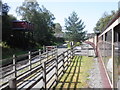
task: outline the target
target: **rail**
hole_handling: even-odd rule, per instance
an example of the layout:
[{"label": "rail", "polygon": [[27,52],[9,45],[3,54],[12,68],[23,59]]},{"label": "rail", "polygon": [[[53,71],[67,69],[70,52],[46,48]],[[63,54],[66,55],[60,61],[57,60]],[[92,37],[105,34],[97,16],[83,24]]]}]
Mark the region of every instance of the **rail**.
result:
[{"label": "rail", "polygon": [[[53,48],[52,50],[46,50],[46,52],[44,52],[40,50],[34,52],[30,52],[27,54],[20,56],[13,55],[13,64],[10,65],[4,68],[2,68],[2,73],[1,71],[2,76],[0,78],[2,81],[0,83],[1,89],[12,88],[22,89],[23,88],[27,88],[28,90],[35,87],[43,89],[49,89],[53,87],[57,82],[62,75],[64,74],[65,70],[67,70],[68,66],[69,66],[70,62],[74,55],[74,49],[68,49],[68,50],[64,52],[59,55],[57,55],[57,48]],[[23,61],[19,62],[17,62],[17,60],[22,57],[26,57],[28,58]],[[24,63],[25,65],[22,64]],[[42,52],[44,53],[41,53]]]}]

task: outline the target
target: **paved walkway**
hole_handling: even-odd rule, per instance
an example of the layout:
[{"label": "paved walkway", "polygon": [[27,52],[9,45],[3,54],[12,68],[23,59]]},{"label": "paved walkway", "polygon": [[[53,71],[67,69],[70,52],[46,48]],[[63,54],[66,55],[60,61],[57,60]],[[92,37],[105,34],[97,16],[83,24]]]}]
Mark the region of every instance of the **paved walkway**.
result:
[{"label": "paved walkway", "polygon": [[59,55],[68,49],[66,48],[58,48],[58,55]]},{"label": "paved walkway", "polygon": [[88,84],[89,84],[89,88],[103,88],[102,83],[102,79],[101,78],[99,66],[98,59],[96,58],[95,57],[93,67],[89,72],[90,74]]}]

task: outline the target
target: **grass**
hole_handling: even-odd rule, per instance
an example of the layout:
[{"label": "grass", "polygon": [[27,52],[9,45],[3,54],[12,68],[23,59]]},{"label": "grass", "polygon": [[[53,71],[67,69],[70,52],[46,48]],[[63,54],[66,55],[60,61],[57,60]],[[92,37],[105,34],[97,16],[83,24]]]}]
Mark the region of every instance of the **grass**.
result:
[{"label": "grass", "polygon": [[12,57],[14,53],[15,54],[18,55],[25,54],[27,52],[22,50],[15,48],[17,49],[9,48],[2,48],[2,54],[3,58],[2,56],[3,59]]},{"label": "grass", "polygon": [[67,43],[67,44],[68,49],[72,48],[71,47],[70,43]]},{"label": "grass", "polygon": [[11,48],[8,44],[7,46],[6,42],[0,42],[0,48],[2,48],[2,59],[4,59],[9,58],[13,56],[13,54],[18,55],[19,55],[23,54],[28,53],[29,50],[34,50],[37,49],[35,50],[42,49],[42,45],[41,47],[40,45],[36,43],[38,45],[36,47],[26,48],[27,49],[17,48]]},{"label": "grass", "polygon": [[[74,42],[74,46],[80,46],[82,44],[79,42]],[[67,48],[70,49],[71,47],[70,42],[69,41],[65,43],[67,43]]]},{"label": "grass", "polygon": [[9,64],[12,62],[12,59],[8,59],[14,56],[13,55],[13,54],[18,55],[16,56],[20,55],[28,53],[28,52],[18,49],[6,48],[2,48],[2,59],[4,60],[0,61],[0,64],[4,65]]},{"label": "grass", "polygon": [[[6,42],[1,42],[0,44],[0,48],[2,48],[2,58],[0,58],[4,60],[0,61],[0,65],[3,64],[1,65],[6,65],[12,63],[12,60],[10,59],[8,59],[13,57],[13,54],[17,55],[16,56],[28,53],[29,50],[26,49],[26,50],[21,49],[17,48],[12,48],[5,43]],[[42,48],[43,47],[39,45],[34,48],[30,48],[32,49],[30,50],[35,49],[37,50]]]},{"label": "grass", "polygon": [[59,89],[66,88],[75,88],[73,89],[78,88],[87,88],[89,87],[87,83],[87,82],[89,79],[88,80],[89,74],[88,70],[89,71],[91,69],[94,62],[93,59],[93,57],[81,56],[75,56],[72,61],[69,67],[64,74],[60,79],[56,87],[54,88],[61,88]]}]

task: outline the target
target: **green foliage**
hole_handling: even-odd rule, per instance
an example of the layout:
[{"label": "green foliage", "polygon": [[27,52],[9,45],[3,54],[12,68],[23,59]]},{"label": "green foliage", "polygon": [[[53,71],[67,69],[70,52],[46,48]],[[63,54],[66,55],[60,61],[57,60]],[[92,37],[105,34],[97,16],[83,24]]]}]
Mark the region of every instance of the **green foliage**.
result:
[{"label": "green foliage", "polygon": [[72,12],[72,14],[67,18],[69,19],[65,19],[65,23],[66,21],[65,26],[67,31],[66,34],[69,41],[80,42],[84,41],[85,39],[86,31],[83,31],[83,30],[85,27],[84,22],[81,21],[83,20],[79,20],[78,15],[77,16],[76,12]]},{"label": "green foliage", "polygon": [[2,41],[7,42],[6,44],[11,45],[10,42],[12,42],[11,38],[13,38],[11,36],[13,32],[11,28],[12,28],[12,22],[11,24],[12,20],[16,20],[16,18],[14,16],[10,15],[2,15]]},{"label": "green foliage", "polygon": [[2,22],[3,20],[2,25],[2,41],[6,42],[6,45],[10,46],[11,48],[15,48],[28,49],[30,46],[31,48],[33,44],[32,44],[31,40],[32,40],[30,36],[29,38],[30,34],[32,37],[32,33],[30,31],[29,33],[27,32],[15,30],[12,30],[12,21],[17,19],[13,16],[11,15],[3,15],[2,18]]},{"label": "green foliage", "polygon": [[111,14],[108,14],[106,11],[101,18],[100,18],[96,24],[96,26],[94,28],[94,32],[97,31],[101,31],[99,32],[103,31],[106,26],[109,22],[110,21],[111,21],[114,16],[116,12],[115,11],[111,11]]},{"label": "green foliage", "polygon": [[[61,42],[61,39],[64,39],[64,32],[62,32],[62,28],[61,25],[59,23],[55,23],[55,25],[53,31],[54,31],[54,35],[57,38],[58,42]],[[59,38],[60,38],[60,39]],[[60,41],[59,41],[60,40]]]},{"label": "green foliage", "polygon": [[41,7],[43,8],[40,8],[38,3],[36,2],[24,2],[22,6],[18,7],[16,10],[19,16],[20,15],[21,15],[23,20],[26,20],[32,22],[34,25],[34,40],[41,45],[50,45],[52,44],[54,40],[53,31],[53,27],[54,25],[53,20],[55,19],[52,13],[43,6]]},{"label": "green foliage", "polygon": [[[27,53],[27,52],[17,48],[12,48],[2,47],[2,59],[9,58],[13,56],[13,54],[19,55]],[[6,62],[7,64],[7,61]],[[9,61],[8,60],[8,62],[9,62]]]},{"label": "green foliage", "polygon": [[8,14],[10,7],[6,4],[8,3],[4,3],[3,5],[1,1],[0,2],[0,6],[1,8],[1,3],[2,5],[2,13],[3,15],[7,15],[7,12]]},{"label": "green foliage", "polygon": [[70,49],[71,47],[71,45],[69,41],[67,44],[67,48]]},{"label": "green foliage", "polygon": [[[2,18],[2,41],[7,43],[4,43],[12,48],[17,48],[28,49],[30,45],[32,48],[31,44],[31,40],[30,42],[31,37],[29,37],[29,34],[31,34],[31,32],[27,33],[29,32],[20,31],[16,30],[12,30],[12,21],[17,19],[15,18],[17,17],[15,17],[12,15],[4,14],[4,13],[3,11]],[[6,9],[6,11],[10,11],[8,9],[9,6],[5,6],[8,4],[3,5],[6,7],[2,8],[5,12]]]},{"label": "green foliage", "polygon": [[2,39],[4,47],[2,46],[1,46],[3,49],[3,54],[2,54],[4,58],[11,56],[15,53],[22,52],[29,50],[37,49],[44,45],[52,45],[56,43],[63,43],[64,41],[64,39],[62,38],[56,38],[54,35],[55,29],[59,29],[58,32],[60,31],[60,33],[62,29],[59,23],[55,27],[55,23],[54,25],[53,21],[55,18],[53,14],[43,6],[41,7],[38,6],[40,5],[36,2],[28,2],[24,1],[22,6],[18,7],[17,7],[16,11],[18,15],[22,16],[22,20],[25,20],[32,23],[34,26],[34,30],[33,32],[25,31],[12,30],[12,24],[11,22],[16,19],[15,17],[11,15],[5,14],[2,15],[2,34],[3,38]]},{"label": "green foliage", "polygon": [[59,23],[55,23],[54,29],[53,29],[55,33],[57,33],[62,32],[62,28],[60,24]]},{"label": "green foliage", "polygon": [[55,42],[60,43],[64,43],[65,40],[63,39],[65,38],[57,37]]}]

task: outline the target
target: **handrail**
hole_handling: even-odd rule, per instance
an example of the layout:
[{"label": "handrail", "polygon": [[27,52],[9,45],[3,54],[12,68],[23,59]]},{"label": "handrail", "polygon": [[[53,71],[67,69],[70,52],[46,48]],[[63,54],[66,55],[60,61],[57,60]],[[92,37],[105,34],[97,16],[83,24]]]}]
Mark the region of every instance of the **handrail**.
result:
[{"label": "handrail", "polygon": [[[10,83],[10,81],[13,83],[17,83],[12,85],[17,85],[15,86],[16,88],[19,87],[21,84],[22,86],[22,82],[20,85],[19,83],[24,81],[25,80],[29,79],[29,77],[34,77],[35,74],[33,73],[37,73],[40,70],[42,73],[42,77],[37,80],[35,80],[37,81],[29,86],[29,88],[32,88],[35,84],[37,82],[41,80],[42,79],[45,79],[44,81],[44,83],[43,87],[46,88],[50,88],[48,87],[48,83],[50,83],[50,79],[56,79],[52,81],[56,82],[58,77],[59,77],[58,72],[58,71],[62,74],[61,72],[63,72],[65,68],[65,63],[69,63],[71,58],[72,58],[74,54],[73,53],[73,49],[69,49],[65,51],[59,55],[57,55],[57,49],[55,48],[50,51],[47,51],[47,50],[41,54],[41,50],[33,52],[29,52],[28,54],[22,55],[17,56],[12,59],[15,61],[12,61],[16,64],[12,64],[14,68],[13,71],[14,72],[9,73],[12,75],[11,79],[7,82],[5,82],[5,86],[6,85]],[[17,63],[17,58],[21,58],[22,56],[26,56],[28,57],[27,62],[28,60],[27,65],[24,66],[20,68],[16,67],[18,62]],[[55,67],[55,71],[48,81],[46,81],[46,76],[51,72]],[[34,54],[35,54],[38,53],[40,54],[33,57],[31,56]],[[9,77],[9,74],[5,73],[7,74],[4,77],[4,80],[8,74]],[[53,76],[55,76],[56,74],[56,78],[53,78]],[[11,81],[12,80],[16,80],[16,82]],[[40,57],[44,57],[45,58],[40,58]],[[38,58],[36,61],[35,58]],[[4,82],[1,84],[4,85]],[[10,88],[12,88],[11,85]],[[43,56],[45,55],[46,57]],[[58,67],[59,65],[59,69]],[[66,67],[68,67],[67,65]],[[51,85],[50,87],[52,87]],[[60,57],[62,58],[59,58]],[[15,75],[17,76],[14,76]]]}]

